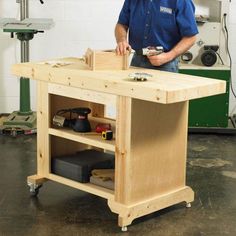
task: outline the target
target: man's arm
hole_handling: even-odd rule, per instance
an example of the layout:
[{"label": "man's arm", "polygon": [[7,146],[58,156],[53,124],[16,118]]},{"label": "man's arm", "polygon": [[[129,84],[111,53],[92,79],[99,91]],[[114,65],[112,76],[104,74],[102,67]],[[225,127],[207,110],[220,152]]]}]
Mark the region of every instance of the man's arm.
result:
[{"label": "man's arm", "polygon": [[131,46],[129,44],[127,40],[127,37],[128,27],[124,25],[117,23],[115,29],[115,35],[117,43],[116,51],[118,55],[125,55],[127,52],[127,50],[131,51]]},{"label": "man's arm", "polygon": [[179,43],[171,50],[168,52],[159,54],[159,55],[154,56],[150,56],[148,57],[152,65],[156,66],[160,66],[170,61],[171,61],[184,53],[191,48],[194,44],[196,40],[196,36],[193,36],[189,37],[183,37]]}]

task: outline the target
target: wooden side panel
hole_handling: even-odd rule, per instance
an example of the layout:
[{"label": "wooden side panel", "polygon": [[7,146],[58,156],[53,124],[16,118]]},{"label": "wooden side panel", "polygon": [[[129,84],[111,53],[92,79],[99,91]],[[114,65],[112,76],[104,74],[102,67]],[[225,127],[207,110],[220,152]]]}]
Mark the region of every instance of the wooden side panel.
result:
[{"label": "wooden side panel", "polygon": [[43,177],[47,177],[49,173],[50,165],[49,167],[50,148],[50,144],[48,131],[49,125],[49,100],[48,87],[48,83],[44,82],[38,81],[37,86],[37,174]]},{"label": "wooden side panel", "polygon": [[168,105],[157,104],[134,99],[132,103],[132,117],[130,165],[131,177],[131,186],[128,199],[128,203],[133,202],[174,191],[185,186],[186,166],[187,135],[188,113],[188,102],[179,103]]},{"label": "wooden side panel", "polygon": [[[185,186],[186,162],[187,132],[188,102],[184,102],[175,104],[165,105],[148,102],[136,99],[132,99],[132,103],[128,107],[122,104],[123,112],[119,112],[119,123],[122,128],[118,129],[119,133],[117,144],[118,148],[117,157],[118,161],[116,166],[119,170],[119,174],[116,178],[116,186],[119,186],[119,191],[115,192],[115,200],[124,204],[130,204],[171,192],[179,189]],[[130,122],[129,115],[132,117]],[[129,140],[129,134],[132,139]]]}]

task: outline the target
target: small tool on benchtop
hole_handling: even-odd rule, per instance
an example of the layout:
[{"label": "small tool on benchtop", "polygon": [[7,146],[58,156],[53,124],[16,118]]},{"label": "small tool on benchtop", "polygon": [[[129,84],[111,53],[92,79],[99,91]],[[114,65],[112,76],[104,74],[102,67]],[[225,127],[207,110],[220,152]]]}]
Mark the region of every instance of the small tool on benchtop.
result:
[{"label": "small tool on benchtop", "polygon": [[129,74],[129,77],[135,81],[144,82],[142,81],[147,81],[148,79],[148,78],[152,77],[152,75],[147,73],[143,73],[137,72],[135,73]]}]

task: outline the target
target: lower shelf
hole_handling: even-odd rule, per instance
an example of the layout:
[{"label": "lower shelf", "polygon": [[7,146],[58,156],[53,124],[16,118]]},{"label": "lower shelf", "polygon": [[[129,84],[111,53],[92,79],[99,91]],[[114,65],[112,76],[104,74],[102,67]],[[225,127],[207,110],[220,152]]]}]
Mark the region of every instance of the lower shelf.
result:
[{"label": "lower shelf", "polygon": [[89,183],[80,183],[57,175],[51,174],[49,174],[48,179],[74,188],[90,193],[101,197],[110,200],[114,200],[114,191]]}]

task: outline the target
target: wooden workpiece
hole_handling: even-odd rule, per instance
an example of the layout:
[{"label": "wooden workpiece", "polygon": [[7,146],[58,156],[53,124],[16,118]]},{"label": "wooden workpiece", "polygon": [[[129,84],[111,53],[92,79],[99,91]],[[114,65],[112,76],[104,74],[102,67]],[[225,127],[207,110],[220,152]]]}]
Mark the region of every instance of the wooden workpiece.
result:
[{"label": "wooden workpiece", "polygon": [[[226,86],[224,81],[147,69],[133,68],[126,70],[106,70],[92,71],[83,60],[75,58],[66,58],[61,60],[36,63],[26,63],[14,65],[12,71],[14,75],[33,79],[38,81],[37,125],[38,129],[37,154],[37,174],[28,178],[28,182],[34,184],[40,184],[44,181],[51,180],[106,198],[111,211],[119,215],[118,226],[125,227],[131,224],[134,219],[181,202],[191,203],[194,199],[194,193],[190,187],[186,186],[186,168],[187,146],[188,114],[189,100],[218,94],[225,92]],[[84,184],[61,177],[51,173],[50,168],[51,158],[56,155],[67,154],[92,147],[108,151],[115,152],[115,187],[114,191],[88,183]],[[52,117],[58,109],[79,106],[89,106],[93,111],[89,118],[94,123],[104,121],[111,123],[115,134],[115,139],[111,141],[102,140],[96,135],[85,135],[65,129],[59,129],[52,126]],[[136,72],[144,72],[153,75],[146,82],[139,82],[132,80],[129,75]],[[104,116],[106,105],[116,107],[116,118],[112,120]]]},{"label": "wooden workpiece", "polygon": [[105,51],[99,50],[93,50],[89,48],[88,48],[86,53],[84,57],[85,58],[85,62],[91,70],[102,70],[106,69],[117,70],[127,70],[129,67],[129,53],[127,50],[127,53],[123,56],[117,56],[115,50],[103,50]]}]

